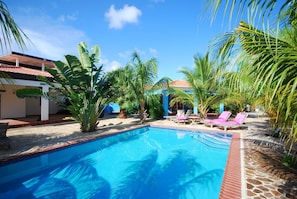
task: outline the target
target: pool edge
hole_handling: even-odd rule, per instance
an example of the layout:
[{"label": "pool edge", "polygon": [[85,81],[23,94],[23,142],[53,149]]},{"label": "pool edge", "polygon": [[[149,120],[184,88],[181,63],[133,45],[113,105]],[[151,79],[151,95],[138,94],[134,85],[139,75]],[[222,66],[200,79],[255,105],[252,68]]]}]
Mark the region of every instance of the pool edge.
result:
[{"label": "pool edge", "polygon": [[[241,141],[240,134],[232,132],[227,132],[228,133],[232,134],[232,140],[228,156],[222,185],[219,198],[222,199],[238,199],[242,198],[242,173],[241,169],[242,165],[241,160],[241,151],[240,149],[241,145]],[[61,145],[48,147],[34,152],[20,155],[13,156],[9,158],[0,160],[0,164],[6,164],[12,161],[17,161],[21,159],[47,152],[52,151],[73,145],[101,138],[121,133],[135,129],[145,127],[153,127],[166,128],[177,129],[194,130],[198,130],[212,132],[223,133],[227,133],[224,131],[219,130],[215,130],[197,129],[197,128],[181,126],[182,127],[163,125],[146,124],[144,125],[137,125],[133,127],[128,129],[124,129],[110,132],[109,134],[99,134],[92,137],[87,138],[83,138],[73,141],[68,141]]]},{"label": "pool edge", "polygon": [[103,133],[95,134],[89,137],[88,136],[79,138],[75,140],[67,141],[63,143],[61,143],[38,149],[38,150],[21,154],[17,154],[10,156],[6,158],[0,159],[0,166],[5,165],[3,164],[8,164],[14,161],[20,161],[27,158],[33,157],[40,154],[53,151],[62,149],[71,146],[94,140],[99,139],[118,134],[126,132],[132,130],[140,128],[148,127],[151,125],[147,124],[142,124],[144,125],[136,125],[127,129],[118,130],[109,132],[107,133]]},{"label": "pool edge", "polygon": [[228,157],[225,171],[222,185],[220,193],[220,199],[238,199],[242,198],[242,194],[241,171],[241,149],[240,151],[241,141],[240,134],[238,133],[232,133],[232,141],[231,143]]}]

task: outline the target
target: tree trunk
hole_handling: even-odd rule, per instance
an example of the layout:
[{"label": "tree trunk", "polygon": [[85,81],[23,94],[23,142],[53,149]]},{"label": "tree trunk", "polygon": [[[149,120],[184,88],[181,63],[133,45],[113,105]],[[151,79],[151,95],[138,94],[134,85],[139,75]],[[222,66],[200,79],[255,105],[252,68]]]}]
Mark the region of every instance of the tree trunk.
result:
[{"label": "tree trunk", "polygon": [[140,107],[140,123],[143,124],[144,123],[146,119],[146,116],[145,113],[146,115],[145,110],[145,104],[142,100],[141,102]]},{"label": "tree trunk", "polygon": [[118,116],[118,118],[124,119],[128,118],[127,117],[126,109],[124,108],[120,108],[120,112]]}]

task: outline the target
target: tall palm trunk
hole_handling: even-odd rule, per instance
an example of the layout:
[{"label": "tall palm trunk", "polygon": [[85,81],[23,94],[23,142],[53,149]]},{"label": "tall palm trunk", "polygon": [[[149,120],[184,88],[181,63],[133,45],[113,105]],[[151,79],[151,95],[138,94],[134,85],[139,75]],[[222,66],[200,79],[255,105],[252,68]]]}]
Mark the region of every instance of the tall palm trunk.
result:
[{"label": "tall palm trunk", "polygon": [[146,119],[145,108],[145,104],[144,100],[141,100],[140,105],[140,123],[143,124],[144,123]]}]

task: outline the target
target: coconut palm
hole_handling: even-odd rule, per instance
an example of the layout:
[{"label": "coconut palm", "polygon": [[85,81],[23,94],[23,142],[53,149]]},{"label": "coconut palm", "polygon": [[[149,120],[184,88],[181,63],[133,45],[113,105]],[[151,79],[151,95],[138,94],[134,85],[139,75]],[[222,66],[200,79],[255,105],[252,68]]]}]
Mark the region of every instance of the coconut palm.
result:
[{"label": "coconut palm", "polygon": [[171,88],[171,93],[177,96],[171,100],[170,105],[173,105],[178,102],[182,102],[191,107],[197,106],[200,114],[202,118],[206,118],[208,112],[211,106],[218,103],[222,100],[223,94],[218,90],[219,86],[219,74],[223,68],[223,64],[219,67],[215,65],[215,63],[210,61],[208,52],[204,57],[197,55],[194,59],[195,65],[193,70],[187,68],[183,68],[179,71],[184,74],[187,82],[191,85],[191,89],[192,93],[189,93],[183,90],[176,88]]},{"label": "coconut palm", "polygon": [[132,61],[123,68],[117,70],[113,73],[116,74],[116,87],[121,96],[118,101],[123,109],[124,104],[129,102],[131,106],[131,104],[137,105],[138,109],[139,109],[140,121],[142,124],[146,118],[146,104],[150,104],[160,100],[155,95],[154,91],[163,87],[167,85],[170,79],[165,77],[161,79],[155,83],[155,79],[157,78],[157,61],[154,57],[147,61],[141,60],[139,54],[135,51],[132,56]]},{"label": "coconut palm", "polygon": [[135,99],[133,94],[132,93],[127,91],[127,81],[133,77],[132,71],[127,68],[119,68],[119,69],[112,71],[106,74],[112,79],[113,84],[111,88],[113,91],[116,100],[115,102],[119,104],[120,108],[120,112],[118,116],[118,117],[123,119],[128,117],[127,116],[127,111],[126,111],[128,107],[134,106]]},{"label": "coconut palm", "polygon": [[[7,6],[2,0],[0,0],[0,25],[1,31],[0,46],[1,52],[6,51],[11,49],[11,45],[15,42],[17,46],[18,46],[22,49],[26,47],[25,39],[26,40],[30,42],[29,38],[27,36],[16,23],[11,15]],[[12,84],[14,82],[10,79],[12,78],[6,74],[2,72],[0,72],[0,78],[4,78],[2,79],[7,82]],[[3,80],[0,84],[4,83]]]},{"label": "coconut palm", "polygon": [[[288,0],[284,1],[280,0],[238,0],[240,1],[234,0],[230,1],[214,0],[208,0],[207,3],[208,8],[213,12],[212,17],[215,18],[220,8],[223,7],[225,13],[229,13],[229,18],[231,22],[235,10],[237,17],[242,15],[248,8],[252,16],[258,15],[260,20],[264,20],[271,17],[273,11],[277,11],[279,13],[277,19],[281,21],[285,25],[290,25],[295,23],[297,16],[296,12],[297,0]],[[254,17],[249,17],[253,20],[257,18]]]},{"label": "coconut palm", "polygon": [[[286,141],[292,145],[297,142],[297,131],[296,127],[297,117],[296,113],[297,109],[296,104],[296,87],[297,83],[296,76],[297,73],[295,65],[296,59],[296,32],[297,28],[296,24],[297,20],[296,10],[297,0],[285,1],[270,0],[264,1],[244,0],[246,1],[228,1],[225,8],[232,4],[230,12],[232,15],[234,7],[238,6],[242,9],[247,7],[252,8],[259,8],[253,10],[256,15],[260,13],[263,21],[266,20],[265,24],[273,24],[267,18],[276,8],[279,14],[276,19],[280,22],[280,26],[274,29],[260,30],[250,24],[254,23],[250,20],[249,23],[241,22],[234,32],[230,34],[225,34],[225,41],[224,45],[219,45],[221,50],[217,50],[221,53],[231,52],[229,47],[235,44],[236,39],[239,39],[240,46],[245,54],[246,52],[251,60],[249,66],[255,77],[255,83],[254,87],[256,92],[255,94],[264,105],[272,120],[275,127],[282,128],[285,133]],[[223,1],[212,1],[216,13]]]},{"label": "coconut palm", "polygon": [[[284,130],[288,128],[292,130],[287,140],[288,141],[293,143],[297,142],[297,136],[295,128],[297,115],[296,114],[297,109],[296,104],[297,97],[296,99],[297,90],[296,92],[297,78],[297,70],[295,65],[297,56],[296,49],[297,43],[296,36],[297,26],[293,25],[284,29],[278,34],[273,35],[262,32],[246,24],[242,23],[238,29],[241,32],[240,37],[242,48],[248,53],[253,56],[253,60],[252,64],[257,75],[256,86],[260,88],[260,91],[266,90],[270,100],[266,101],[265,105],[275,110],[276,112],[275,122]],[[253,43],[256,37],[258,43]],[[278,99],[284,99],[281,101]]]},{"label": "coconut palm", "polygon": [[220,85],[224,91],[225,91],[226,95],[225,99],[223,101],[226,106],[230,109],[236,112],[240,112],[244,111],[248,104],[254,107],[257,105],[256,97],[254,95],[254,82],[257,76],[250,70],[252,69],[249,65],[250,61],[250,57],[242,52],[241,56],[237,57],[235,62],[236,64],[231,67],[228,71],[223,72],[221,76],[222,82]]},{"label": "coconut palm", "polygon": [[24,33],[16,23],[11,15],[7,6],[4,2],[3,0],[0,0],[0,25],[2,34],[1,35],[0,43],[1,49],[2,51],[7,50],[11,48],[11,45],[14,41],[20,48],[24,48],[26,46],[24,38],[25,39],[29,40],[25,33]]},{"label": "coconut palm", "polygon": [[54,83],[43,77],[39,79],[47,83],[56,91],[66,98],[70,104],[67,108],[72,113],[72,118],[80,123],[82,132],[87,132],[96,130],[99,116],[101,115],[106,105],[113,100],[112,94],[110,88],[111,85],[109,81],[102,71],[102,66],[96,66],[95,64],[99,62],[100,50],[98,46],[93,46],[91,53],[88,52],[87,45],[82,41],[78,46],[79,58],[71,55],[65,55],[65,62],[59,61],[55,61],[55,69],[47,68],[46,69],[54,78]]}]

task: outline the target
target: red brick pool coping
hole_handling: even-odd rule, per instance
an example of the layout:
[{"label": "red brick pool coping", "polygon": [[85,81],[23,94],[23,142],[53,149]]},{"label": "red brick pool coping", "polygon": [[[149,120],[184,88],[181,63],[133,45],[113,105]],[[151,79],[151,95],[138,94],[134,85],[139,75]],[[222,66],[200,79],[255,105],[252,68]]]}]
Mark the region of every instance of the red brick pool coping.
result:
[{"label": "red brick pool coping", "polygon": [[[232,141],[230,146],[229,153],[226,166],[222,185],[220,193],[219,199],[241,199],[242,197],[241,176],[241,141],[240,134],[238,133],[230,132],[226,132],[232,134]],[[188,127],[175,127],[151,125],[152,127],[171,128],[177,129],[177,128],[181,129],[192,130],[198,130],[210,132],[222,133],[226,133],[225,131],[213,130],[209,130],[193,128],[186,126]]]},{"label": "red brick pool coping", "polygon": [[240,134],[236,133],[232,133],[232,140],[229,152],[229,154],[225,171],[223,182],[221,189],[220,195],[219,199],[240,199],[242,194],[241,181],[241,167],[240,140]]},{"label": "red brick pool coping", "polygon": [[[219,198],[222,199],[240,199],[242,194],[241,183],[241,165],[240,142],[240,133],[232,133],[232,141],[230,147],[228,158],[226,166],[222,185]],[[207,131],[209,132],[226,133],[223,131],[216,131],[218,130],[211,131],[202,129],[183,127],[175,127],[159,125],[138,125],[131,128],[116,131],[107,133],[103,133],[80,139],[73,141],[69,141],[62,144],[56,145],[49,147],[40,149],[30,153],[14,156],[4,159],[0,160],[0,165],[4,163],[8,163],[10,161],[15,160],[34,155],[47,152],[65,147],[76,144],[89,141],[96,139],[105,137],[116,134],[121,133],[142,127],[147,126],[176,129],[195,130]]]}]

